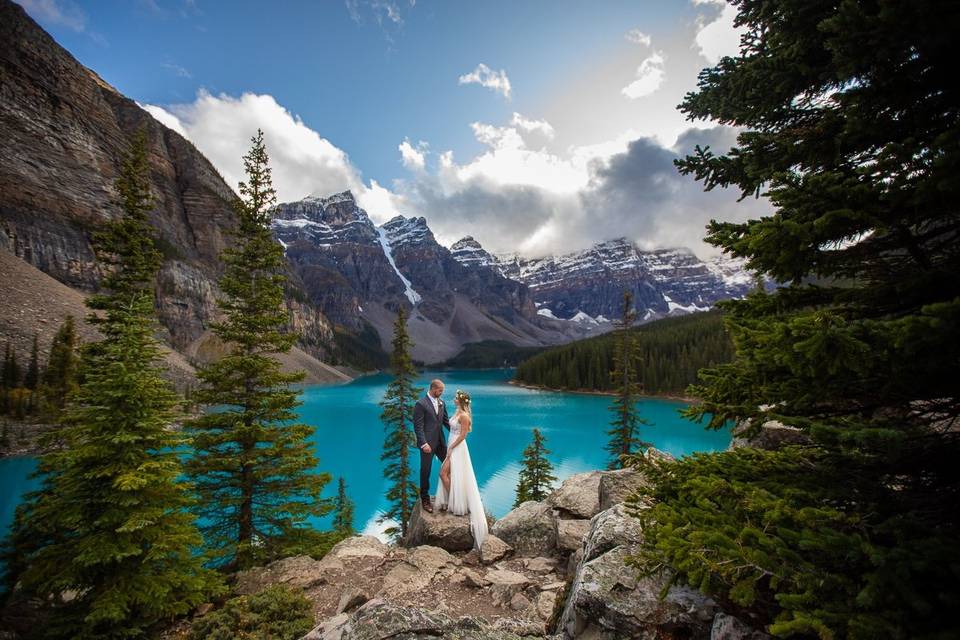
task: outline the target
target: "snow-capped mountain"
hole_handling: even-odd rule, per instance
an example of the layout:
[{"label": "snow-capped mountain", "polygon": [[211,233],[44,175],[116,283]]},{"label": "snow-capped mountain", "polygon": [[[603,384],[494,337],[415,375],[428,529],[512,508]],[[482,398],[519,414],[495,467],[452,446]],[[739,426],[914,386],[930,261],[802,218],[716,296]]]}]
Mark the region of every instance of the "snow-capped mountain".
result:
[{"label": "snow-capped mountain", "polygon": [[490,339],[508,340],[519,345],[557,344],[586,334],[584,329],[538,316],[527,285],[504,277],[495,266],[461,264],[448,249],[437,242],[424,218],[397,216],[378,227],[358,204],[350,191],[327,197],[309,197],[301,201],[279,205],[272,224],[276,239],[283,244],[289,261],[311,300],[336,322],[359,332],[369,322],[379,333],[382,346],[389,350],[393,322],[401,304],[410,310],[409,332],[414,343],[413,356],[426,362],[437,362],[458,353],[464,343]]},{"label": "snow-capped mountain", "polygon": [[[641,322],[672,315],[709,310],[717,300],[741,297],[753,286],[753,277],[745,268],[742,260],[721,257],[708,261],[701,260],[688,249],[678,248],[643,251],[626,238],[618,238],[597,244],[586,250],[558,256],[530,259],[514,254],[492,256],[504,276],[527,284],[533,294],[540,315],[574,322],[604,325],[620,315],[622,293],[625,288],[632,292]],[[471,237],[466,244],[470,251],[454,252],[455,257],[475,261],[480,260],[479,256],[490,255]]]}]

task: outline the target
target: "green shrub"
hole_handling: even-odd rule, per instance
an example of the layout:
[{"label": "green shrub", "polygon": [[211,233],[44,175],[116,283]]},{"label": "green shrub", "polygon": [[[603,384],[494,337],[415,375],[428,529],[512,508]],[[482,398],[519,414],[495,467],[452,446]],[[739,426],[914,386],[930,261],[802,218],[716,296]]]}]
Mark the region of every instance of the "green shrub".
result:
[{"label": "green shrub", "polygon": [[308,599],[299,591],[295,592],[282,585],[274,585],[256,594],[236,597],[227,601],[223,607],[205,616],[194,623],[190,636],[190,640],[297,640],[313,628],[312,608]]}]

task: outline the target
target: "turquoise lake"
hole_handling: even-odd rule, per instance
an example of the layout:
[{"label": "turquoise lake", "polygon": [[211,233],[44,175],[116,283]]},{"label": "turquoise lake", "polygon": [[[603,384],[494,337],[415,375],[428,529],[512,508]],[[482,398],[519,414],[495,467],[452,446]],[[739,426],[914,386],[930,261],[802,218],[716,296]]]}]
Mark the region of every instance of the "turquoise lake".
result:
[{"label": "turquoise lake", "polygon": [[[610,397],[531,390],[508,384],[513,369],[423,372],[418,383],[424,393],[429,380],[439,376],[446,384],[443,397],[452,413],[452,397],[459,387],[471,393],[473,404],[474,428],[467,441],[485,508],[498,518],[511,511],[523,448],[529,444],[534,426],[544,433],[558,482],[573,474],[605,467]],[[354,527],[359,531],[379,535],[386,524],[378,525],[375,519],[386,506],[384,495],[388,484],[383,478],[381,456],[384,428],[379,419],[381,400],[389,378],[386,374],[363,377],[343,385],[305,387],[302,392],[301,420],[315,427],[314,441],[320,469],[331,473],[334,479],[326,486],[325,495],[335,495],[338,475],[344,477],[349,495],[356,505]],[[677,457],[697,451],[725,450],[729,442],[729,432],[708,431],[701,425],[681,418],[677,411],[685,406],[683,402],[659,399],[644,399],[638,404],[642,415],[653,424],[642,429],[642,438]],[[39,481],[28,477],[37,465],[32,457],[0,458],[0,475],[4,488],[0,510],[0,532],[6,533],[22,493],[36,487]],[[432,470],[431,494],[436,493],[440,463],[435,457]],[[412,477],[416,483],[419,476],[418,458],[414,455]],[[327,524],[322,518],[314,524],[323,527]]]}]

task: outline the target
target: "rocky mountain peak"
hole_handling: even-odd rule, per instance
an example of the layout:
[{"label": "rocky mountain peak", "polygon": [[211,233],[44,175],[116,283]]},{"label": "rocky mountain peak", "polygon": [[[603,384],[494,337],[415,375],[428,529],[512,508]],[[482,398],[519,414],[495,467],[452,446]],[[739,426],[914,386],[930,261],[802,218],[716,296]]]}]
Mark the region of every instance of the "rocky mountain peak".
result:
[{"label": "rocky mountain peak", "polygon": [[490,267],[494,269],[499,273],[502,273],[498,260],[491,254],[484,249],[480,243],[471,236],[466,236],[451,245],[450,250],[453,258],[463,265],[468,267],[473,266],[479,266]]},{"label": "rocky mountain peak", "polygon": [[381,225],[386,234],[392,247],[397,247],[405,244],[436,243],[435,239],[424,217],[412,217],[408,218],[401,215],[398,215]]},{"label": "rocky mountain peak", "polygon": [[332,227],[340,227],[353,223],[372,227],[372,223],[365,210],[359,207],[351,191],[347,190],[327,197],[312,195],[296,202],[284,203],[278,205],[274,218],[276,227],[302,226],[309,223],[323,224]]}]

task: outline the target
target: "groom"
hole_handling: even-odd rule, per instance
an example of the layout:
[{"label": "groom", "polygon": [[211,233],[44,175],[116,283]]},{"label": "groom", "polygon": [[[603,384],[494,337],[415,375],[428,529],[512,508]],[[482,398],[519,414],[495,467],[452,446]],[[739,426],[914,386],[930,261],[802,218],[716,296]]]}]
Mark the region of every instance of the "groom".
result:
[{"label": "groom", "polygon": [[420,459],[420,489],[422,508],[428,512],[433,512],[429,489],[432,461],[434,452],[442,463],[445,459],[447,451],[441,425],[450,430],[449,420],[444,402],[440,397],[444,390],[444,383],[438,379],[433,379],[430,384],[428,392],[414,406],[413,420],[418,446],[421,450]]}]

